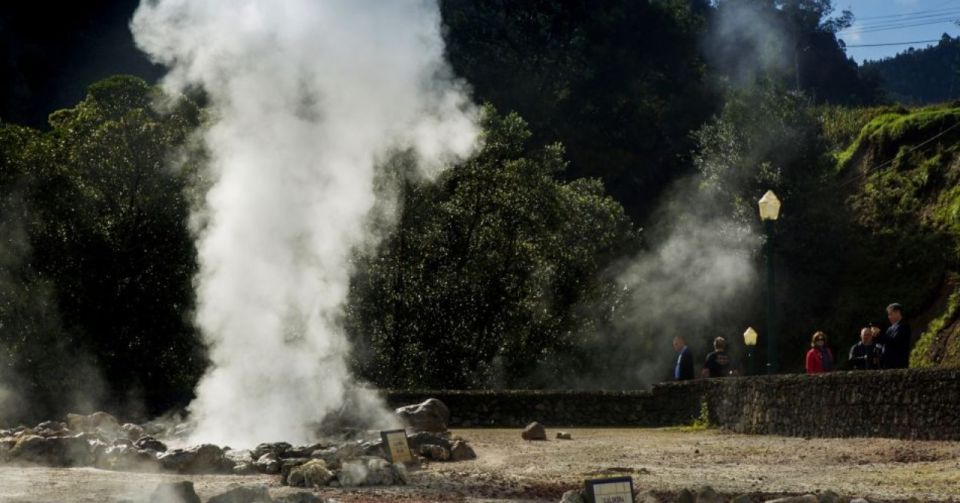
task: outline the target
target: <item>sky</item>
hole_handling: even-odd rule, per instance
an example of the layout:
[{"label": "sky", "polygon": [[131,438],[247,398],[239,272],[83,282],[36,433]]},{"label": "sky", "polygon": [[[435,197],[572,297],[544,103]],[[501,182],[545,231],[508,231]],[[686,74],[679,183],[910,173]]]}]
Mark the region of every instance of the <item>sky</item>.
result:
[{"label": "sky", "polygon": [[[854,25],[838,35],[847,45],[847,53],[859,63],[865,60],[874,60],[896,55],[912,46],[917,49],[936,44],[936,42],[905,44],[899,43],[932,40],[938,39],[945,33],[955,37],[960,35],[960,27],[954,22],[960,19],[960,0],[834,0],[835,11],[851,10],[855,17]],[[898,44],[868,47],[855,47],[874,44]]]}]

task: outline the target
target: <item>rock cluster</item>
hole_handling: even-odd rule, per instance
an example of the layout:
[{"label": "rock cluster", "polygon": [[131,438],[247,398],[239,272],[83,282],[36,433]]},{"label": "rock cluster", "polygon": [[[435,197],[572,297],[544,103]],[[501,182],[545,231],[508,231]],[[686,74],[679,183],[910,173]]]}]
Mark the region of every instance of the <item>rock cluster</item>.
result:
[{"label": "rock cluster", "polygon": [[[236,450],[211,444],[203,444],[185,448],[170,448],[156,437],[168,438],[172,431],[156,425],[122,424],[109,414],[97,412],[89,415],[68,414],[65,422],[46,421],[32,428],[23,427],[0,431],[0,463],[20,463],[50,466],[87,466],[120,471],[159,471],[183,474],[276,474],[287,485],[301,487],[382,485],[405,484],[407,480],[406,467],[386,460],[386,448],[377,434],[371,432],[368,439],[297,446],[284,442],[263,443],[250,450]],[[473,449],[462,439],[452,438],[446,428],[449,411],[442,402],[432,399],[422,403],[398,409],[397,414],[411,426],[410,451],[428,461],[460,461],[476,458]],[[158,487],[158,500],[171,491],[177,494],[190,492],[185,486]]]},{"label": "rock cluster", "polygon": [[[684,489],[675,494],[656,494],[651,491],[642,492],[635,490],[634,495],[634,501],[638,503],[656,503],[665,502],[688,503],[752,503],[760,502],[767,503],[870,503],[866,500],[861,498],[845,498],[832,491],[828,490],[818,494],[809,494],[788,496],[773,498],[768,498],[761,494],[745,494],[733,496],[722,495],[709,486],[704,486],[696,490]],[[591,500],[584,490],[572,490],[564,493],[561,498],[560,503],[587,503]]]}]

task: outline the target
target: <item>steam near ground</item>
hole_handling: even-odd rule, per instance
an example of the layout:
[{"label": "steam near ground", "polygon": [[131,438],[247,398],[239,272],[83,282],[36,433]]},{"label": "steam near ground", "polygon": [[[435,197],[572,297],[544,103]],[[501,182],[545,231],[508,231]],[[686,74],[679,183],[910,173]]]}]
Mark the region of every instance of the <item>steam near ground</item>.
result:
[{"label": "steam near ground", "polygon": [[[142,3],[131,24],[138,46],[171,69],[163,84],[172,92],[200,86],[212,103],[212,118],[202,137],[211,158],[212,189],[195,215],[200,263],[196,320],[211,348],[212,367],[198,385],[197,398],[188,408],[197,425],[193,440],[240,446],[268,440],[309,441],[313,423],[341,407],[348,393],[362,393],[349,378],[344,356],[350,351],[339,321],[351,271],[350,254],[366,241],[364,221],[376,201],[373,179],[392,151],[412,151],[424,175],[435,173],[448,162],[469,155],[476,144],[475,109],[444,63],[438,6],[432,1],[371,1],[163,0]],[[370,403],[371,397],[352,397],[355,403]]]}]

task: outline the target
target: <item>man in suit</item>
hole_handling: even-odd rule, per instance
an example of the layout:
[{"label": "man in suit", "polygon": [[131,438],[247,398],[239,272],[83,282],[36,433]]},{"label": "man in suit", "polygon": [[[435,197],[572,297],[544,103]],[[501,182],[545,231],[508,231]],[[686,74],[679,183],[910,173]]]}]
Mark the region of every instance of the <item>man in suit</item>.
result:
[{"label": "man in suit", "polygon": [[691,351],[687,345],[685,339],[681,336],[676,336],[672,342],[674,350],[678,353],[674,365],[673,378],[678,381],[689,380],[694,379],[694,371],[693,356]]},{"label": "man in suit", "polygon": [[876,341],[884,346],[881,363],[883,369],[908,368],[911,346],[911,330],[909,325],[903,318],[903,307],[896,302],[887,307],[888,318],[891,325],[883,334],[879,335]]}]

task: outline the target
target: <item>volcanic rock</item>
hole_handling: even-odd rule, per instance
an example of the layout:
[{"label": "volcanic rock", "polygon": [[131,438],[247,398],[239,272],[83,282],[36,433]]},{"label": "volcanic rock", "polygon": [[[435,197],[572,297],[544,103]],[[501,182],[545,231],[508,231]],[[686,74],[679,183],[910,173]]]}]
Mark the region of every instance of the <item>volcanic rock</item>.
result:
[{"label": "volcanic rock", "polygon": [[297,492],[285,495],[273,501],[276,503],[324,503],[324,499],[310,492],[307,492]]},{"label": "volcanic rock", "polygon": [[166,470],[189,474],[218,473],[227,473],[232,472],[234,463],[225,457],[221,448],[211,444],[204,444],[186,449],[176,449],[163,453],[157,458],[161,466]]},{"label": "volcanic rock", "polygon": [[165,452],[167,449],[167,445],[151,436],[141,436],[132,444],[137,448],[143,450],[152,450],[158,452]]},{"label": "volcanic rock", "polygon": [[258,458],[254,465],[257,470],[261,473],[268,474],[276,474],[280,473],[281,465],[275,453],[267,452]]},{"label": "volcanic rock", "polygon": [[449,420],[450,414],[449,410],[445,404],[434,398],[430,398],[422,403],[398,408],[395,412],[398,417],[414,431],[421,431],[441,433],[447,431],[447,424]]},{"label": "volcanic rock", "polygon": [[97,450],[96,463],[97,468],[121,471],[151,471],[156,470],[158,466],[157,459],[152,451],[139,450],[132,446],[125,445],[107,447],[101,451]]},{"label": "volcanic rock", "polygon": [[160,483],[150,497],[149,503],[201,503],[201,500],[195,491],[193,482],[189,481],[180,481],[182,482],[164,483]]},{"label": "volcanic rock", "polygon": [[232,488],[225,492],[209,499],[207,503],[273,503],[273,499],[270,497],[268,489],[266,485],[258,485],[256,486],[240,486]]},{"label": "volcanic rock", "polygon": [[446,461],[450,460],[451,454],[450,450],[438,445],[426,444],[421,444],[417,450],[418,454],[427,459],[435,461]]},{"label": "volcanic rock", "polygon": [[525,440],[547,440],[545,429],[543,425],[537,422],[533,422],[528,425],[521,433],[521,437]]},{"label": "volcanic rock", "polygon": [[407,480],[405,468],[401,465],[394,465],[381,458],[373,457],[365,457],[355,460],[345,461],[337,474],[337,478],[341,486],[345,487],[405,484]]},{"label": "volcanic rock", "polygon": [[312,444],[312,445],[288,447],[284,452],[277,454],[282,458],[309,458],[313,452],[326,447],[323,443]]},{"label": "volcanic rock", "polygon": [[460,461],[476,459],[476,455],[473,449],[463,440],[456,440],[453,444],[450,450],[450,461]]},{"label": "volcanic rock", "polygon": [[708,486],[704,486],[696,493],[696,503],[725,503],[726,499],[717,493],[712,487]]},{"label": "volcanic rock", "polygon": [[245,461],[235,463],[232,472],[236,475],[249,475],[259,473],[254,463]]},{"label": "volcanic rock", "polygon": [[580,490],[571,490],[564,493],[561,498],[560,503],[583,503],[586,501],[582,494]]},{"label": "volcanic rock", "polygon": [[273,443],[262,443],[252,450],[252,457],[259,460],[264,454],[270,453],[274,454],[277,458],[283,457],[286,452],[292,448],[291,444],[284,442],[277,442]]},{"label": "volcanic rock", "polygon": [[307,462],[291,469],[285,480],[287,485],[298,487],[317,487],[326,486],[334,477],[334,473],[329,470],[323,460],[319,459],[312,459]]},{"label": "volcanic rock", "polygon": [[819,503],[841,503],[842,499],[838,494],[831,490],[827,490],[821,494],[819,498]]},{"label": "volcanic rock", "polygon": [[564,440],[572,440],[572,435],[568,432],[557,432],[556,437],[557,439]]},{"label": "volcanic rock", "polygon": [[44,437],[37,435],[26,435],[19,437],[9,453],[9,457],[16,460],[48,466],[89,466],[94,460],[90,445],[85,438],[77,436],[66,436]]},{"label": "volcanic rock", "polygon": [[128,439],[135,441],[145,436],[147,436],[143,427],[132,423],[126,423],[121,426],[121,429],[124,433]]},{"label": "volcanic rock", "polygon": [[437,445],[449,450],[453,447],[450,441],[447,437],[426,432],[419,432],[408,436],[408,444],[412,451],[417,451],[421,445]]}]

